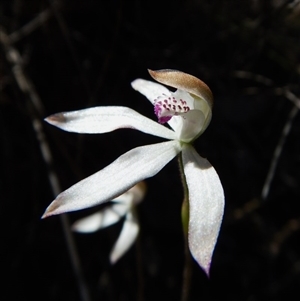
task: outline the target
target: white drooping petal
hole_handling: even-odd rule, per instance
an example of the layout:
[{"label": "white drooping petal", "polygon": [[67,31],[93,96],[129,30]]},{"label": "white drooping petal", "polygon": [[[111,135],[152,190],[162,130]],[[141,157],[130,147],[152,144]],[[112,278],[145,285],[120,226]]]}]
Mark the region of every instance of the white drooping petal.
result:
[{"label": "white drooping petal", "polygon": [[191,145],[185,145],[182,152],[183,165],[189,193],[189,232],[188,237],[190,250],[194,258],[209,276],[209,271],[213,252],[221,225],[224,208],[224,194],[221,182],[215,170],[207,160],[199,156],[199,155]]},{"label": "white drooping petal", "polygon": [[181,143],[175,140],[144,146],[138,147],[129,151],[121,156],[107,167],[74,185],[57,196],[47,209],[43,216],[44,218],[53,215],[90,207],[100,204],[113,199],[122,194],[137,183],[156,174],[171,160],[181,151]]},{"label": "white drooping petal", "polygon": [[157,97],[163,95],[169,96],[172,94],[171,93],[167,88],[160,84],[142,79],[135,79],[131,84],[132,88],[134,89],[142,94],[153,104]]},{"label": "white drooping petal", "polygon": [[167,139],[175,139],[176,135],[173,131],[142,115],[135,111],[127,107],[115,106],[110,106],[106,107],[96,107],[75,111],[59,113],[50,116],[45,119],[47,122],[69,132],[86,133],[92,134],[101,133],[105,133],[113,131],[117,129],[126,128],[136,129],[145,133],[160,137]]},{"label": "white drooping petal", "polygon": [[123,256],[132,245],[136,239],[137,236],[139,231],[139,227],[138,222],[135,216],[132,211],[129,211],[126,215],[126,216],[123,227],[119,236],[114,246],[110,255],[110,261],[112,264],[116,263],[119,259],[119,258]]},{"label": "white drooping petal", "polygon": [[125,203],[113,203],[100,211],[90,215],[75,222],[72,226],[72,230],[76,232],[83,233],[90,233],[107,227],[114,224],[120,220],[126,213],[128,211],[129,207],[128,203],[124,202]]}]

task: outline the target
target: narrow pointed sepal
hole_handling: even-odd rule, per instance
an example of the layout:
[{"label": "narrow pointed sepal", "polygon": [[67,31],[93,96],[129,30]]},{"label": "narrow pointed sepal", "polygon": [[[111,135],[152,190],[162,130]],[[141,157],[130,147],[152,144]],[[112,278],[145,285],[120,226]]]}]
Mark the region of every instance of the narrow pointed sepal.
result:
[{"label": "narrow pointed sepal", "polygon": [[213,253],[221,225],[224,209],[224,194],[222,185],[216,171],[208,161],[200,156],[191,145],[184,145],[182,153],[182,158],[184,167],[184,171],[189,193],[189,228],[188,233],[189,247],[192,255],[205,272],[209,276],[210,267]]},{"label": "narrow pointed sepal", "polygon": [[119,129],[126,128],[138,130],[145,133],[167,139],[172,139],[176,138],[176,134],[171,130],[127,107],[115,106],[114,107],[108,106],[94,107],[82,110],[58,113],[50,116],[45,119],[45,121],[57,127],[66,131],[79,133],[98,134],[110,132]]},{"label": "narrow pointed sepal", "polygon": [[175,140],[155,144],[138,147],[129,151],[121,156],[107,167],[74,185],[57,196],[57,197],[48,207],[42,218],[49,216],[82,209],[94,206],[111,200],[119,196],[139,182],[156,174],[171,160],[181,151],[181,146],[179,142]]}]

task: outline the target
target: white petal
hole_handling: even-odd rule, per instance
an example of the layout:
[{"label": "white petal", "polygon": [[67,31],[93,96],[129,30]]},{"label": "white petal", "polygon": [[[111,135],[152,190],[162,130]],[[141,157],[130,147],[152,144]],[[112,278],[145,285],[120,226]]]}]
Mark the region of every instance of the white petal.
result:
[{"label": "white petal", "polygon": [[207,274],[209,274],[210,265],[213,252],[215,246],[223,216],[224,206],[224,194],[221,182],[215,170],[207,160],[199,156],[193,147],[189,145],[185,145],[182,152],[184,170],[189,192],[189,205],[190,209],[189,218],[189,248],[194,258]]},{"label": "white petal", "polygon": [[57,196],[47,209],[43,217],[49,216],[66,212],[73,211],[94,206],[113,199],[120,195],[139,182],[158,173],[165,165],[181,151],[181,146],[179,142],[175,140],[161,143],[138,147],[129,151],[121,156],[111,164],[105,168],[91,176],[79,182]]},{"label": "white petal", "polygon": [[95,133],[106,133],[122,128],[129,128],[134,129],[156,136],[168,139],[175,139],[176,135],[173,131],[127,107],[114,106],[102,107],[94,107],[77,111],[58,113],[50,116],[45,119],[47,122],[60,128],[66,131],[73,132],[94,134]]},{"label": "white petal", "polygon": [[109,226],[119,221],[126,213],[129,209],[128,203],[114,203],[100,211],[90,215],[84,218],[80,219],[73,224],[72,229],[73,231],[83,233],[91,233]]},{"label": "white petal", "polygon": [[137,236],[139,231],[139,228],[137,220],[134,215],[131,211],[129,211],[126,216],[123,227],[117,241],[114,246],[110,255],[110,262],[113,264],[117,262],[132,245],[136,239]]},{"label": "white petal", "polygon": [[170,91],[167,88],[160,84],[142,79],[135,79],[131,84],[132,88],[134,89],[142,94],[153,104],[154,104],[154,100],[159,96],[163,95],[163,94],[167,95],[171,95]]}]

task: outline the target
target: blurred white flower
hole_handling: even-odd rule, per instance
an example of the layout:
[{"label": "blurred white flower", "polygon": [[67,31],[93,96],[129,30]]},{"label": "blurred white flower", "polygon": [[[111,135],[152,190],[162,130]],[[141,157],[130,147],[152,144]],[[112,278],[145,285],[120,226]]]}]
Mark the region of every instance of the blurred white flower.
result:
[{"label": "blurred white flower", "polygon": [[211,259],[218,235],[222,219],[224,207],[224,193],[218,175],[210,163],[199,155],[193,147],[192,142],[201,135],[210,123],[213,98],[211,91],[206,84],[194,76],[175,70],[165,70],[153,71],[149,70],[150,75],[157,81],[177,89],[175,93],[170,92],[167,88],[157,83],[141,79],[132,82],[132,87],[147,97],[154,106],[154,110],[160,123],[168,123],[171,129],[151,120],[127,107],[97,107],[71,112],[60,113],[47,117],[46,121],[66,131],[82,133],[104,133],[123,128],[130,128],[170,140],[170,141],[134,148],[121,156],[107,167],[74,185],[57,196],[47,209],[43,217],[86,208],[106,202],[119,196],[139,182],[158,173],[165,165],[177,155],[181,153],[186,183],[188,188],[189,214],[189,224],[188,237],[190,250],[194,258],[207,274],[209,274]]},{"label": "blurred white flower", "polygon": [[112,200],[108,206],[97,212],[75,222],[72,227],[73,231],[81,233],[91,233],[101,229],[103,229],[116,223],[121,219],[125,217],[123,226],[119,236],[110,253],[110,262],[113,264],[117,262],[127,251],[132,245],[138,236],[139,230],[139,226],[135,210],[135,206],[143,200],[146,189],[144,182],[140,182],[120,196]]}]

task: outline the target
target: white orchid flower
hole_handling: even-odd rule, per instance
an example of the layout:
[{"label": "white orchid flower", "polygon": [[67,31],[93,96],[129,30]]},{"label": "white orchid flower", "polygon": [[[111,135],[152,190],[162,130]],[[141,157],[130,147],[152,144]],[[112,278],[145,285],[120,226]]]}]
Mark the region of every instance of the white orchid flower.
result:
[{"label": "white orchid flower", "polygon": [[181,156],[186,184],[188,189],[189,215],[188,241],[190,250],[194,258],[207,274],[209,274],[211,259],[218,235],[222,219],[224,207],[224,196],[223,189],[216,171],[209,162],[198,154],[192,145],[193,141],[202,134],[210,123],[213,98],[211,91],[206,84],[194,76],[175,70],[148,71],[156,81],[178,89],[175,93],[170,92],[167,88],[160,84],[142,79],[138,79],[132,82],[132,87],[147,97],[154,106],[154,110],[160,123],[168,123],[171,129],[151,120],[127,107],[115,106],[90,108],[71,112],[59,113],[46,118],[47,122],[69,132],[88,133],[104,133],[123,128],[131,128],[166,139],[170,141],[134,148],[121,156],[107,167],[79,182],[57,196],[47,209],[43,216],[44,217],[94,206],[111,200],[122,194],[139,182],[158,173],[163,167],[177,155]]},{"label": "white orchid flower", "polygon": [[91,233],[101,229],[103,229],[116,223],[125,216],[125,218],[123,226],[119,236],[110,254],[110,262],[113,264],[117,262],[129,249],[137,238],[139,231],[139,226],[135,210],[135,206],[143,200],[146,191],[144,182],[140,182],[120,196],[112,200],[111,204],[102,210],[81,219],[75,222],[72,227],[73,231],[81,233]]}]

